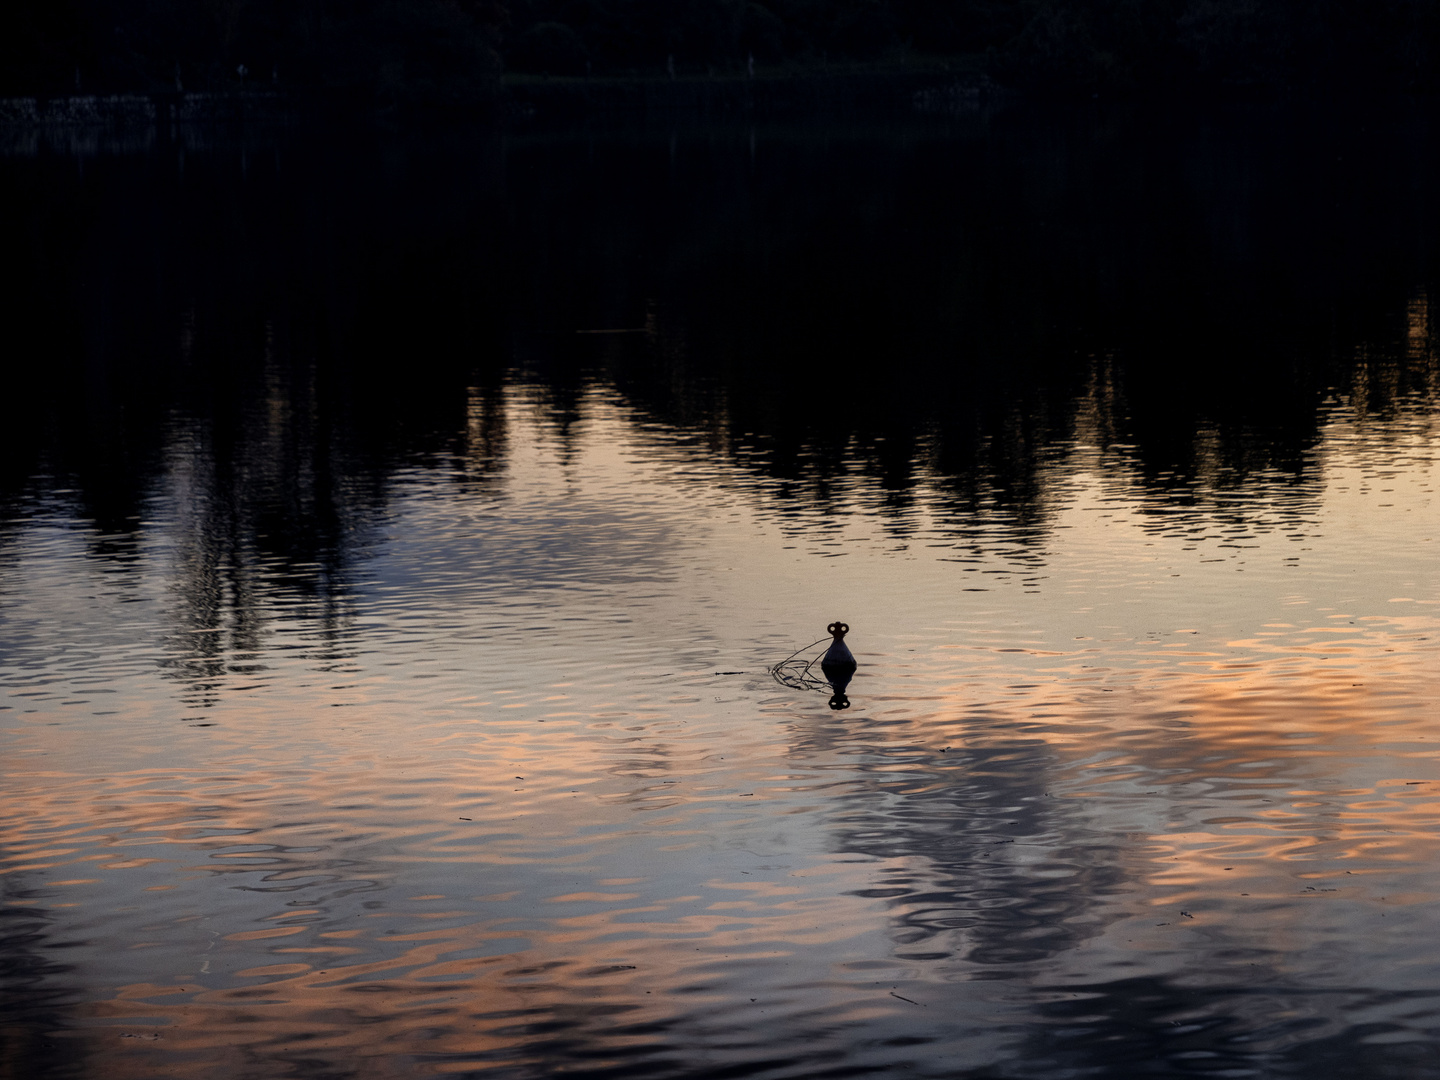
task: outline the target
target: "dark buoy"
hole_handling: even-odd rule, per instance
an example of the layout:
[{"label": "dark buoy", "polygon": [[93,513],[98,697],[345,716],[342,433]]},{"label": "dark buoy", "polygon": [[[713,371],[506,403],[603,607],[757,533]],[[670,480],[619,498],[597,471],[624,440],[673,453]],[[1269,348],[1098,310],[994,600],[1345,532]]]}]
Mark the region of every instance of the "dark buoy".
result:
[{"label": "dark buoy", "polygon": [[847,623],[837,621],[827,625],[827,631],[832,635],[833,641],[821,661],[821,668],[826,680],[835,692],[828,702],[832,710],[842,710],[851,706],[845,691],[857,668],[857,663],[843,639],[849,628]]},{"label": "dark buoy", "polygon": [[[832,638],[829,648],[820,656],[814,655],[813,650],[825,640],[822,638],[801,648],[771,669],[771,675],[779,683],[793,689],[823,692],[828,687],[833,693],[829,700],[830,708],[834,710],[849,709],[850,703],[845,690],[856,671],[857,663],[843,639],[849,628],[847,623],[836,621],[826,627]],[[816,663],[820,664],[823,680],[814,675],[812,670]],[[801,659],[801,653],[809,654],[810,659]]]},{"label": "dark buoy", "polygon": [[821,662],[822,669],[829,673],[830,668],[847,668],[852,675],[857,666],[855,659],[843,640],[849,629],[848,624],[836,620],[827,626],[827,632],[831,634],[833,639]]}]

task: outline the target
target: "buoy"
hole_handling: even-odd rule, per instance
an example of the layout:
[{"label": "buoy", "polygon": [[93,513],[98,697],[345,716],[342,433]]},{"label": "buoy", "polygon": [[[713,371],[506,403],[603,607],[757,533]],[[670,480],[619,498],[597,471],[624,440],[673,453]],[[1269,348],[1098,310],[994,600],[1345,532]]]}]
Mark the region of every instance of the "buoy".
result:
[{"label": "buoy", "polygon": [[821,662],[822,669],[829,675],[831,668],[840,669],[848,668],[852,675],[857,665],[855,659],[843,640],[849,629],[848,624],[836,620],[827,626],[827,631],[832,635],[833,640]]},{"label": "buoy", "polygon": [[832,634],[833,641],[821,661],[821,668],[826,680],[834,691],[829,703],[831,710],[842,710],[851,706],[845,691],[857,668],[857,663],[843,639],[849,628],[845,622],[837,621],[827,625],[827,631]]},{"label": "buoy", "polygon": [[[822,656],[805,660],[799,659],[801,653],[810,653],[824,638],[803,647],[770,670],[772,675],[780,684],[796,689],[823,691],[827,684],[833,692],[829,702],[830,708],[836,710],[849,709],[850,703],[845,691],[857,668],[857,663],[843,639],[849,628],[848,624],[837,620],[826,627],[832,638],[830,646]],[[818,660],[823,674],[823,683],[811,673]]]}]

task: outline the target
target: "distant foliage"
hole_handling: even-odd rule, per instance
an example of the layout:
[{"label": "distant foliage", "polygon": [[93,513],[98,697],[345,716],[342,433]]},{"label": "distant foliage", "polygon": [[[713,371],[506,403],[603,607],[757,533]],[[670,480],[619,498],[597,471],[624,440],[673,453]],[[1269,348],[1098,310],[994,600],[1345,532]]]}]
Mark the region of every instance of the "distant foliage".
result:
[{"label": "distant foliage", "polygon": [[513,65],[523,70],[560,75],[580,75],[586,72],[589,61],[589,52],[579,32],[567,24],[558,22],[540,22],[534,24],[518,35],[509,51]]},{"label": "distant foliage", "polygon": [[215,89],[269,83],[388,106],[475,103],[494,95],[501,68],[540,75],[692,75],[748,72],[750,63],[801,67],[851,61],[895,61],[927,56],[984,58],[994,76],[1011,84],[1064,93],[1176,88],[1275,86],[1440,89],[1440,0],[13,0],[0,11],[0,93],[52,93],[174,88]]},{"label": "distant foliage", "polygon": [[312,31],[295,39],[293,52],[299,76],[318,87],[360,100],[372,100],[381,107],[420,105],[463,105],[479,103],[492,94],[501,61],[492,47],[494,26],[485,24],[484,12],[445,0],[379,0],[350,4],[336,11],[330,7]]},{"label": "distant foliage", "polygon": [[487,0],[13,0],[0,11],[0,94],[233,89],[270,86],[332,96],[378,106],[473,104],[494,96],[502,63],[497,49],[505,10]]},{"label": "distant foliage", "polygon": [[762,64],[866,60],[920,56],[984,55],[998,78],[1025,86],[1066,91],[1316,84],[1435,90],[1440,82],[1440,3],[1435,0],[511,0],[502,52],[511,70],[556,74],[574,71],[581,55],[595,74],[659,74],[668,71],[672,58],[681,73],[739,72],[752,57]]}]

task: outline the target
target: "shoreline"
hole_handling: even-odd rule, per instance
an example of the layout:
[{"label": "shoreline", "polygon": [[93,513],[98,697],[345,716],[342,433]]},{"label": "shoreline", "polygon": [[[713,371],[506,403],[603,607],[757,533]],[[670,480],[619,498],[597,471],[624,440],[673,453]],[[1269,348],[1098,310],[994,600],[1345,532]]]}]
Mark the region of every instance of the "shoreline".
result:
[{"label": "shoreline", "polygon": [[177,123],[197,123],[288,119],[297,113],[296,101],[288,95],[275,91],[245,91],[229,93],[171,91],[146,93],[35,95],[0,98],[0,126],[16,127],[149,126],[162,127]]},{"label": "shoreline", "polygon": [[316,115],[398,117],[466,116],[504,122],[600,117],[660,115],[701,119],[741,116],[828,115],[885,112],[942,112],[975,108],[982,101],[1014,93],[995,83],[979,67],[919,65],[701,75],[558,77],[518,74],[500,76],[490,101],[406,109],[376,109],[330,98],[276,90],[135,92],[104,94],[35,94],[0,98],[0,130],[68,128],[151,128],[163,134],[178,124],[287,123]]},{"label": "shoreline", "polygon": [[1011,91],[995,83],[978,67],[916,66],[761,72],[754,75],[727,73],[709,75],[564,77],[509,75],[502,77],[501,103],[511,118],[523,121],[618,115],[661,115],[700,118],[802,114],[819,116],[881,112],[939,112],[977,107],[982,100],[1011,95]]}]

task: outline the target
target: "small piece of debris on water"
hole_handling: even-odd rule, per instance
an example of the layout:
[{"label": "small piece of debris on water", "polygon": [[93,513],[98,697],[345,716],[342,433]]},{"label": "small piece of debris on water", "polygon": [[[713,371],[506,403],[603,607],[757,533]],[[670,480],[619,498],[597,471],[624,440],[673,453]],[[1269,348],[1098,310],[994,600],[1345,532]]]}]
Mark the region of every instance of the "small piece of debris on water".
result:
[{"label": "small piece of debris on water", "polygon": [[891,990],[890,995],[900,1000],[923,1007],[929,1007],[921,1003],[898,994]]}]

